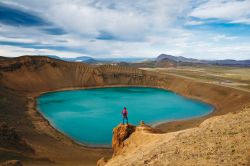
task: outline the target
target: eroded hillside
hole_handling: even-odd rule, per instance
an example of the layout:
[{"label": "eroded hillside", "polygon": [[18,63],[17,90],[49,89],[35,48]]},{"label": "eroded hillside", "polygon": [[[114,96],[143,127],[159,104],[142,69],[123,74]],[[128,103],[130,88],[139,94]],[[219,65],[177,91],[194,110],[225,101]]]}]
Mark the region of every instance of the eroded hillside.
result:
[{"label": "eroded hillside", "polygon": [[249,139],[250,135],[250,106],[249,106],[240,112],[235,114],[230,113],[226,115],[211,118],[205,121],[198,127],[171,133],[163,134],[150,133],[143,130],[142,129],[146,127],[139,126],[124,142],[122,148],[114,147],[116,152],[112,159],[105,166],[122,166],[125,162],[127,166],[138,165],[153,165],[151,166],[160,165],[226,165],[224,166],[233,165],[250,165],[250,143]]},{"label": "eroded hillside", "polygon": [[35,57],[26,56],[22,57],[6,60],[0,61],[1,85],[4,85],[14,90],[29,92],[37,92],[53,90],[65,88],[81,87],[100,86],[105,86],[118,84],[119,85],[134,85],[138,84],[143,85],[157,85],[158,81],[161,81],[157,77],[152,75],[146,74],[147,72],[140,70],[132,68],[127,67],[106,65],[102,66],[92,66],[87,64],[81,63],[77,63],[67,62],[46,57]]}]

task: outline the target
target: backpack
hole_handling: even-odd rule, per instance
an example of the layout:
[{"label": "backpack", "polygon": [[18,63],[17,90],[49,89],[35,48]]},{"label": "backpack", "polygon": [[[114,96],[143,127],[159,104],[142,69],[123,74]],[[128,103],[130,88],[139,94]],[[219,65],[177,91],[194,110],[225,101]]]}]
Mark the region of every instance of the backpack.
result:
[{"label": "backpack", "polygon": [[122,112],[123,116],[126,116],[127,114],[127,110],[123,109]]}]

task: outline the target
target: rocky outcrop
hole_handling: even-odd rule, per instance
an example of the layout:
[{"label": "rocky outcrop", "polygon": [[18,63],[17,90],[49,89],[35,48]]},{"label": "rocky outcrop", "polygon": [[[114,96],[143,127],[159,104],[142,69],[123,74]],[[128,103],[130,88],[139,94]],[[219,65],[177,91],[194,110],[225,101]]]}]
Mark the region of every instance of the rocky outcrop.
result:
[{"label": "rocky outcrop", "polygon": [[[131,146],[138,146],[145,141],[142,140],[145,138],[141,137],[138,138],[142,133],[147,134],[154,134],[161,133],[161,131],[155,129],[147,125],[142,121],[141,121],[139,126],[136,127],[136,126],[130,124],[126,125],[128,124],[122,125],[124,124],[119,124],[118,126],[113,129],[112,145],[113,153],[113,158],[116,158],[114,157],[124,154],[122,153],[126,153],[127,150],[130,150],[126,147],[133,145]],[[109,161],[105,158],[102,158],[98,160],[97,165],[99,166],[103,166],[107,164],[108,162]],[[146,134],[145,137],[147,138]]]},{"label": "rocky outcrop", "polygon": [[120,149],[122,149],[124,147],[124,143],[127,138],[129,138],[130,135],[135,131],[136,127],[130,124],[126,125],[128,124],[122,125],[124,124],[120,124],[115,128],[113,129],[112,146],[113,152],[113,156],[117,155],[118,153],[119,155]]},{"label": "rocky outcrop", "polygon": [[126,125],[128,124],[122,125],[124,124],[119,124],[118,126],[113,129],[112,145],[113,153],[113,157],[122,153],[124,148],[127,144],[131,144],[126,140],[129,138],[134,134],[135,138],[137,134],[142,132],[144,133],[161,133],[161,131],[159,130],[157,130],[147,125],[142,121],[141,121],[139,126],[136,127],[136,126],[130,124]]},{"label": "rocky outcrop", "polygon": [[122,149],[119,149],[119,154],[112,157],[113,158],[106,163],[106,166],[118,166],[126,164],[128,166],[134,166],[132,165],[141,166],[148,165],[152,166],[157,165],[161,166],[182,165],[226,165],[224,166],[233,165],[249,165],[250,153],[250,143],[249,139],[250,135],[250,106],[238,113],[234,114],[230,113],[226,115],[214,117],[206,120],[198,127],[171,133],[157,134],[143,131],[139,132],[138,129],[141,127],[136,127],[136,131],[126,139],[125,144]]}]

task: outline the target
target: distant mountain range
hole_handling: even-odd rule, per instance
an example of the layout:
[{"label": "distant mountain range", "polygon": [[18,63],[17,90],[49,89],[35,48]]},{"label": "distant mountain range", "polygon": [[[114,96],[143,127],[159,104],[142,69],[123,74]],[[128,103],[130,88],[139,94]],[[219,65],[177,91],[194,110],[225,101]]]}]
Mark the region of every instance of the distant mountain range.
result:
[{"label": "distant mountain range", "polygon": [[74,58],[70,58],[62,57],[63,58],[53,55],[49,55],[47,56],[55,59],[60,59],[66,61],[74,62],[78,62],[93,63],[97,63],[100,62],[91,57],[87,56],[82,56]]},{"label": "distant mountain range", "polygon": [[155,60],[156,62],[165,61],[181,62],[185,62],[198,63],[200,62],[200,60],[191,58],[186,58],[182,56],[177,56],[179,57],[165,54],[160,54]]},{"label": "distant mountain range", "polygon": [[156,59],[154,58],[95,58],[87,56],[82,56],[74,58],[67,58],[63,57],[63,58],[53,55],[46,55],[49,57],[56,59],[60,59],[65,61],[76,62],[82,62],[92,64],[100,64],[117,63],[124,62],[133,63],[146,61],[151,60],[149,61]]},{"label": "distant mountain range", "polygon": [[167,61],[174,63],[182,63],[203,64],[219,65],[230,66],[241,66],[250,67],[250,60],[235,60],[231,59],[219,60],[202,60],[190,58],[186,58],[182,56],[175,56],[164,54],[160,54],[155,60],[156,62],[160,62]]},{"label": "distant mountain range", "polygon": [[[182,56],[175,56],[164,54],[160,54],[158,57],[154,58],[95,58],[88,56],[82,56],[74,58],[58,57],[60,56],[50,55],[44,55],[42,56],[47,56],[56,59],[73,62],[82,62],[90,64],[115,64],[125,66],[138,67],[136,68],[145,67],[170,67],[180,65],[214,65],[229,66],[250,67],[250,59],[248,60],[235,60],[231,59],[219,60],[203,60],[191,58],[187,58]],[[0,60],[3,60],[9,58],[7,57],[1,57],[0,55]]]}]

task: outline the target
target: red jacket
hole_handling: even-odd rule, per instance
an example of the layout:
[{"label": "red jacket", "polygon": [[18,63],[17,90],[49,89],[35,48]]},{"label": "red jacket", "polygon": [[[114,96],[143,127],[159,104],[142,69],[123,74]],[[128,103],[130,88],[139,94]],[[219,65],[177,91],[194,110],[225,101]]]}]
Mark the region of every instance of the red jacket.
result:
[{"label": "red jacket", "polygon": [[128,114],[128,111],[125,109],[122,110],[122,114],[125,118]]}]

